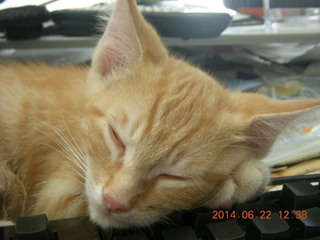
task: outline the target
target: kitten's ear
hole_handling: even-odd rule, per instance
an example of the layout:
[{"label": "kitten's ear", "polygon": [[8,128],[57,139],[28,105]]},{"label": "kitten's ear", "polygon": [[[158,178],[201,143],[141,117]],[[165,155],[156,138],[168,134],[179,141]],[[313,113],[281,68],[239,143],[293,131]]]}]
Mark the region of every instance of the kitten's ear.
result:
[{"label": "kitten's ear", "polygon": [[258,115],[252,118],[249,125],[246,136],[247,138],[246,143],[248,147],[252,150],[260,157],[266,155],[270,150],[276,139],[285,127],[295,120],[304,115],[305,111],[298,111],[298,112],[275,114]]},{"label": "kitten's ear", "polygon": [[107,28],[100,40],[96,48],[92,61],[92,67],[94,71],[100,75],[105,76],[113,72],[121,71],[125,70],[135,63],[140,61],[149,54],[152,60],[156,60],[166,54],[166,50],[154,29],[144,20],[137,7],[135,0],[118,0],[110,18],[108,22]]},{"label": "kitten's ear", "polygon": [[[264,114],[258,114],[252,117],[250,121],[249,126],[246,131],[247,139],[246,144],[257,156],[262,157],[266,155],[270,150],[275,141],[278,136],[290,123],[294,130],[295,123],[298,123],[303,121],[309,117],[315,112],[320,110],[320,100],[307,100],[303,101],[288,101],[286,107],[286,102],[281,102],[279,106],[274,107],[277,113],[282,107],[282,113]],[[295,106],[297,110],[291,110],[295,108]],[[304,109],[301,108],[305,105]]]}]

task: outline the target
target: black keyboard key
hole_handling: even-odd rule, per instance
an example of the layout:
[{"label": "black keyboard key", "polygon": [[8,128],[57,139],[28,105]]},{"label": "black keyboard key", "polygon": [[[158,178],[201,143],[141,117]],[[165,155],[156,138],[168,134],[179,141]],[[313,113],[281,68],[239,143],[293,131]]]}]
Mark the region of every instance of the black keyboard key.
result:
[{"label": "black keyboard key", "polygon": [[214,221],[213,218],[213,212],[208,209],[203,209],[201,208],[194,216],[194,221],[192,225],[191,225],[195,231],[197,235],[198,236],[202,238],[205,232],[205,227],[207,223],[211,223]]},{"label": "black keyboard key", "polygon": [[21,217],[17,219],[16,226],[15,235],[14,239],[17,240],[57,240],[54,233],[48,229],[48,220],[46,214],[42,214],[40,215],[29,217]]},{"label": "black keyboard key", "polygon": [[1,238],[3,236],[0,236],[0,238],[2,240],[2,239],[5,240],[12,240],[15,232],[15,226],[6,226],[8,227],[4,227],[3,238]]},{"label": "black keyboard key", "polygon": [[240,226],[235,220],[228,220],[228,221],[217,223],[211,223],[206,225],[207,229],[206,234],[204,240],[243,240],[245,236],[245,233]]},{"label": "black keyboard key", "polygon": [[10,238],[10,236],[14,236],[15,228],[15,226],[8,226],[4,227],[0,227],[0,239],[3,240],[9,240]]},{"label": "black keyboard key", "polygon": [[148,239],[145,233],[141,232],[139,233],[137,233],[125,236],[117,236],[113,239],[116,240],[148,240]]},{"label": "black keyboard key", "polygon": [[303,210],[296,210],[292,211],[292,216],[293,214],[294,221],[298,226],[298,232],[300,233],[300,237],[303,238],[308,238],[318,236],[320,236],[320,208],[316,207],[312,208],[311,208]]},{"label": "black keyboard key", "polygon": [[319,190],[308,181],[306,180],[305,180],[297,182],[289,183],[284,184],[280,196],[279,200],[279,204],[285,209],[292,210],[296,210],[310,208],[318,206],[320,206],[320,194]]},{"label": "black keyboard key", "polygon": [[101,239],[97,225],[91,222],[89,217],[75,217],[77,218],[72,218],[56,220],[53,220],[49,222],[49,229],[56,230],[58,235],[58,240],[78,240],[82,239],[95,240],[99,240]]},{"label": "black keyboard key", "polygon": [[260,199],[262,199],[265,203],[272,202],[279,199],[280,193],[280,191],[271,191],[269,192],[265,192],[260,195]]},{"label": "black keyboard key", "polygon": [[190,226],[185,226],[187,227],[183,227],[174,229],[168,229],[164,230],[161,232],[163,240],[198,240],[198,239],[193,230]]},{"label": "black keyboard key", "polygon": [[187,225],[184,220],[181,213],[179,212],[175,212],[171,214],[168,217],[161,222],[156,223],[152,226],[151,227],[152,236],[152,240],[162,240],[160,235],[159,233],[163,230],[168,229],[172,229],[182,227]]},{"label": "black keyboard key", "polygon": [[289,226],[277,213],[272,213],[267,219],[263,219],[259,217],[251,219],[248,225],[247,233],[248,239],[261,240],[268,240],[275,239],[279,240],[286,239],[290,239],[290,235]]}]

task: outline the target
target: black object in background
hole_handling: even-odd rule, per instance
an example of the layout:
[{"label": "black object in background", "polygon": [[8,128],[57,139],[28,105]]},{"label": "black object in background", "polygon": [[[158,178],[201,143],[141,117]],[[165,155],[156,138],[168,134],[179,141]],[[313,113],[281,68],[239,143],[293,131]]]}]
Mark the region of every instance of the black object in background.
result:
[{"label": "black object in background", "polygon": [[225,7],[236,10],[237,9],[241,8],[254,7],[263,7],[263,0],[223,0]]},{"label": "black object in background", "polygon": [[[80,9],[58,10],[50,12],[43,5],[39,6],[29,6],[7,9],[0,11],[0,29],[4,29],[7,39],[12,40],[32,39],[44,35],[84,36],[88,36],[101,35],[101,31],[96,27],[102,25],[98,15],[104,14],[106,9],[104,5],[99,4],[99,6],[94,6],[87,8]],[[219,36],[230,24],[232,17],[227,13],[222,13],[208,12],[204,13],[190,12],[186,13],[182,11],[170,12],[158,10],[159,11],[150,11],[142,12],[144,16],[156,29],[162,37],[173,37],[185,39],[194,38],[210,38]],[[44,28],[43,23],[51,19],[54,23],[54,27]]]},{"label": "black object in background", "polygon": [[11,40],[30,39],[40,37],[43,33],[43,22],[50,20],[50,14],[48,10],[47,10],[45,6],[25,6],[23,7],[12,8],[1,10],[0,13],[0,28],[4,29],[7,39]]},{"label": "black object in background", "polygon": [[[220,35],[222,31],[228,27],[232,19],[230,15],[226,13],[200,13],[168,12],[143,12],[144,17],[153,25],[162,37],[175,37],[184,39],[195,38],[207,38],[216,37]],[[95,27],[99,25],[98,17],[102,12],[85,9],[71,9],[67,11],[63,10],[59,10],[51,12],[52,19],[55,23],[59,33],[60,34],[68,36],[87,36],[97,34],[97,28]]]}]

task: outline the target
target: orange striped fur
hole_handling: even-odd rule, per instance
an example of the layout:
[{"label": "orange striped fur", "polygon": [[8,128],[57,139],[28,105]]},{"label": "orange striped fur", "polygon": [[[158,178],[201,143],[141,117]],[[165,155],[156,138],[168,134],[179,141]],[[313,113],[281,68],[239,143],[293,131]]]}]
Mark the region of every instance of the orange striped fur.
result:
[{"label": "orange striped fur", "polygon": [[[40,63],[21,64],[17,63],[8,63],[0,66],[0,194],[3,199],[8,218],[45,213],[52,219],[90,215],[92,220],[104,227],[124,227],[146,225],[163,218],[171,211],[189,209],[197,206],[218,207],[248,200],[267,185],[270,171],[260,160],[267,154],[275,139],[282,129],[293,120],[312,111],[312,107],[320,105],[320,100],[301,100],[282,102],[259,95],[239,92],[231,93],[205,72],[170,54],[161,42],[156,32],[142,17],[138,11],[134,0],[119,0],[106,30],[97,46],[91,67],[61,66],[51,66]],[[127,209],[120,212],[107,212],[106,195]]]}]

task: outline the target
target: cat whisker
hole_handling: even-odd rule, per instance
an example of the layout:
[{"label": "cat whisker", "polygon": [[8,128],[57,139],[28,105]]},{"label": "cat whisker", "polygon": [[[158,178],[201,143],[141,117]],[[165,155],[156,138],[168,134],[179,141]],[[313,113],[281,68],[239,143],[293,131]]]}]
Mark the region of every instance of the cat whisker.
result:
[{"label": "cat whisker", "polygon": [[144,226],[144,230],[147,234],[151,234],[152,232],[152,228],[149,222],[148,223],[148,224]]},{"label": "cat whisker", "polygon": [[79,154],[81,155],[82,159],[85,159],[85,156],[81,150],[81,149],[78,144],[77,142],[71,133],[67,125],[64,117],[62,113],[62,117],[64,125],[68,133],[77,149]]},{"label": "cat whisker", "polygon": [[153,222],[154,220],[152,216],[144,214],[143,215],[139,214],[134,214],[134,219],[135,225],[133,226],[131,226],[126,230],[130,231],[129,230],[137,231],[137,230],[141,231],[140,227],[146,228],[147,226],[151,232],[151,229],[150,222]]},{"label": "cat whisker", "polygon": [[143,217],[138,220],[138,221],[141,227],[142,226],[146,226],[150,225],[150,219],[147,219]]},{"label": "cat whisker", "polygon": [[[70,169],[71,169],[80,176],[82,180],[85,180],[85,175],[79,171],[74,169],[73,166],[71,164],[64,162],[63,165],[69,168]],[[85,183],[82,181],[79,182],[84,186],[85,186]],[[77,177],[71,176],[72,177],[77,180],[80,180],[76,178]],[[69,174],[68,177],[70,176]]]},{"label": "cat whisker", "polygon": [[55,143],[63,149],[61,150],[52,146],[48,144],[45,144],[48,146],[52,148],[58,152],[63,156],[68,156],[71,161],[75,164],[84,172],[86,171],[86,169],[84,165],[83,166],[82,161],[79,157],[72,149],[73,148],[64,142],[65,141],[56,140],[55,139]]},{"label": "cat whisker", "polygon": [[81,152],[81,150],[77,150],[77,148],[71,143],[69,139],[64,136],[63,135],[63,134],[56,131],[56,132],[60,138],[60,140],[65,144],[60,144],[60,146],[64,147],[65,150],[69,150],[72,151],[72,152],[77,159],[79,164],[81,164],[83,168],[86,168],[87,164],[87,160],[86,162],[84,155]]},{"label": "cat whisker", "polygon": [[160,223],[168,227],[172,226],[176,226],[177,225],[172,219],[171,220],[169,216],[166,216],[159,220]]},{"label": "cat whisker", "polygon": [[[55,131],[59,137],[59,139],[55,139],[53,138],[53,140],[56,144],[62,148],[62,150],[55,147],[49,144],[43,143],[42,144],[47,146],[53,149],[58,152],[63,156],[65,157],[67,155],[72,162],[74,163],[84,172],[86,171],[86,167],[85,160],[82,159],[77,153],[77,151],[75,151],[73,146],[66,141],[62,134],[61,134],[57,131]],[[43,134],[48,135],[48,134],[40,130],[37,131],[39,131]],[[52,128],[51,128],[51,129],[55,130]],[[49,136],[50,137],[52,138],[53,137]]]},{"label": "cat whisker", "polygon": [[67,131],[68,131],[70,136],[73,139],[74,143],[73,143],[66,137],[65,137],[63,133],[52,126],[51,126],[47,124],[43,123],[44,124],[48,127],[55,133],[58,138],[59,139],[55,139],[47,133],[42,131],[39,128],[38,131],[47,136],[53,139],[53,141],[65,151],[65,154],[67,154],[75,164],[85,172],[87,167],[87,162],[86,158],[80,149],[78,145],[75,148],[74,144],[76,144],[76,142],[74,138],[68,128]]},{"label": "cat whisker", "polygon": [[[85,174],[79,171],[73,166],[68,162],[64,161],[62,161],[62,164],[73,171],[74,172],[78,174],[81,178],[82,179],[84,180],[85,178]],[[62,150],[55,148],[55,147],[45,143],[40,143],[58,152],[61,156],[65,157],[65,156],[67,153],[68,157],[72,158],[73,156],[68,153],[63,152]],[[72,177],[72,175],[68,175],[68,177]],[[82,171],[84,170],[80,168],[82,167],[77,166],[81,169]],[[83,185],[85,184],[83,183],[82,183]],[[77,180],[79,180],[78,178]]]},{"label": "cat whisker", "polygon": [[63,147],[68,156],[72,159],[74,163],[79,163],[79,165],[77,165],[84,173],[86,170],[86,166],[84,165],[83,164],[82,160],[77,153],[73,148],[72,146],[65,145],[61,145],[62,149]]}]

